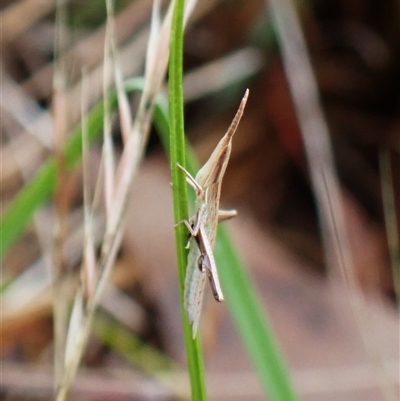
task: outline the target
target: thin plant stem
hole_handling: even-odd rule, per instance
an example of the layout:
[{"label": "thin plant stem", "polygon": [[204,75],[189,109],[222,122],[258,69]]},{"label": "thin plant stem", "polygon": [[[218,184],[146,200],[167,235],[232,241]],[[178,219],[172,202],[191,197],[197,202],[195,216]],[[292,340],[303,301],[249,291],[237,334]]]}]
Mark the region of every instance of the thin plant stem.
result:
[{"label": "thin plant stem", "polygon": [[[186,178],[177,167],[177,162],[185,167],[185,147],[183,105],[183,77],[183,34],[184,12],[184,0],[177,0],[175,4],[172,22],[169,71],[170,141],[170,157],[173,193],[174,215],[175,222],[184,220],[188,218]],[[204,376],[204,371],[199,339],[192,339],[192,331],[184,309],[184,286],[186,270],[187,254],[185,247],[187,234],[183,225],[178,225],[175,229],[179,278],[180,286],[181,314],[183,318],[184,334],[190,378],[192,399],[196,401],[207,400]]]}]

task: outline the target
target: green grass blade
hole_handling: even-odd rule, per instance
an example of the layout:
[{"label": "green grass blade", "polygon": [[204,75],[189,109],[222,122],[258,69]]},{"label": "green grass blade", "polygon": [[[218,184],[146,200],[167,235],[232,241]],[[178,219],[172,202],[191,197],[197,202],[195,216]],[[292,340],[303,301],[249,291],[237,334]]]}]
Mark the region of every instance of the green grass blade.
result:
[{"label": "green grass blade", "polygon": [[[298,401],[299,397],[295,393],[287,367],[276,340],[254,285],[246,269],[237,254],[234,246],[226,229],[221,224],[218,228],[218,235],[216,243],[215,257],[223,287],[227,305],[242,339],[257,371],[263,386],[266,397],[272,401]],[[168,148],[168,113],[166,102],[160,99],[157,103],[155,114],[155,125],[167,150]],[[199,168],[190,145],[186,145],[186,167],[193,176]],[[190,201],[194,202],[194,192],[190,190],[189,195]],[[187,240],[187,234],[184,239]]]},{"label": "green grass blade", "polygon": [[[261,380],[266,396],[272,401],[295,401],[300,400],[294,390],[289,373],[272,330],[271,329],[255,287],[251,280],[247,271],[237,254],[233,244],[226,229],[221,224],[218,228],[218,237],[216,242],[215,257],[224,290],[227,305],[243,341]],[[155,124],[165,148],[169,149],[168,112],[166,102],[159,98],[155,112]],[[199,168],[190,145],[186,145],[186,167],[193,176]],[[188,193],[191,203],[195,200],[194,191]],[[187,234],[183,240],[187,240]]]},{"label": "green grass blade", "polygon": [[[19,237],[30,220],[35,210],[43,204],[54,192],[56,184],[56,166],[54,157],[49,157],[39,170],[32,180],[23,187],[14,198],[5,210],[0,219],[1,234],[0,241],[0,258],[1,260],[9,249]],[[69,136],[66,145],[65,156],[68,169],[72,169],[80,159],[82,154],[82,133],[80,124]],[[88,139],[91,143],[98,137],[102,131],[104,114],[103,101],[99,101],[93,108],[87,116]],[[126,81],[124,89],[128,92],[143,89],[143,78],[135,78]],[[117,104],[117,96],[115,90],[109,94],[110,109],[115,109]]]},{"label": "green grass blade", "polygon": [[[238,258],[224,227],[219,227],[215,256],[217,262],[228,307],[261,379],[267,396],[273,401],[293,401],[298,399],[293,390],[290,382],[290,378],[260,302],[256,294],[256,290],[242,264]],[[29,184],[24,187],[17,195],[2,216],[1,226],[2,232],[1,255],[8,249],[18,237],[28,222],[33,213],[54,191],[56,180],[55,162],[53,158],[49,158]],[[169,123],[167,101],[162,97],[158,95],[154,115],[154,121],[167,150],[169,142]],[[89,138],[92,142],[101,133],[103,122],[103,102],[99,102],[88,115],[88,126]],[[71,169],[81,157],[81,130],[75,129],[67,143],[66,156],[68,165]],[[183,210],[182,217],[187,218],[186,187],[186,181],[177,175],[177,181],[173,185]],[[199,355],[198,343],[190,340],[189,345],[193,350],[190,362],[202,372],[202,361]],[[125,81],[125,90],[129,92],[143,89],[143,78],[135,78]],[[186,150],[187,168],[193,174],[197,171],[198,167],[192,152],[187,146]],[[115,91],[110,96],[111,107],[115,108],[117,101]],[[204,384],[197,383],[199,394],[205,395]],[[184,229],[179,241],[186,243],[186,235]],[[186,328],[185,333],[191,337],[190,328]],[[181,284],[182,289],[182,273],[184,269],[180,268]],[[172,162],[172,172],[176,174],[175,166]],[[185,156],[181,151],[180,156],[184,160]],[[183,268],[186,263],[185,254]]]},{"label": "green grass blade", "polygon": [[[266,395],[272,401],[298,401],[299,397],[294,390],[287,367],[276,340],[254,285],[238,255],[226,229],[221,224],[218,228],[218,237],[216,242],[215,257],[220,274],[227,305],[243,341],[261,380]],[[169,142],[168,105],[164,98],[159,96],[156,103],[154,118],[155,125],[165,148],[169,150]],[[186,166],[191,174],[195,175],[199,167],[192,150],[186,143]],[[188,193],[190,202],[194,202],[195,198],[194,191]]]},{"label": "green grass blade", "polygon": [[215,255],[224,291],[226,302],[238,330],[262,382],[265,393],[270,401],[295,401],[300,400],[295,392],[284,360],[259,298],[256,289],[235,250],[234,246],[225,227],[219,226]]},{"label": "green grass blade", "polygon": [[[186,178],[176,166],[178,162],[185,167],[185,140],[184,131],[182,78],[183,78],[182,64],[183,52],[183,22],[184,0],[176,0],[173,15],[171,36],[169,70],[170,142],[170,157],[173,193],[174,218],[177,222],[188,218]],[[183,318],[184,334],[188,363],[191,386],[192,400],[198,401],[207,400],[205,385],[203,362],[198,339],[193,340],[191,327],[186,317],[186,313],[184,309],[184,286],[187,258],[187,253],[185,246],[187,239],[187,233],[184,225],[178,225],[176,229],[176,242],[180,289],[181,309]]]},{"label": "green grass blade", "polygon": [[[43,165],[33,179],[22,188],[5,210],[1,217],[0,225],[1,229],[0,255],[1,260],[8,250],[18,238],[26,226],[35,210],[54,193],[56,182],[56,165],[54,157],[50,157]],[[82,155],[81,127],[75,129],[67,141],[65,154],[67,166],[71,170]],[[103,105],[101,101],[92,110],[88,116],[88,124],[89,140],[92,141],[100,133],[103,123]],[[112,107],[116,106],[116,95],[111,96]]]}]

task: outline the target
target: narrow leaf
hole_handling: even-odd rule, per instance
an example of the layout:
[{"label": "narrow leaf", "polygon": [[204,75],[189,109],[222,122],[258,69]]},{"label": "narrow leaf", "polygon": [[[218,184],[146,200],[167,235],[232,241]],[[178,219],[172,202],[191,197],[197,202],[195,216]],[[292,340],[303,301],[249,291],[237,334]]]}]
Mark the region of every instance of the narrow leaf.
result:
[{"label": "narrow leaf", "polygon": [[[169,66],[170,122],[170,157],[172,180],[174,212],[174,217],[177,222],[188,218],[187,199],[187,189],[185,177],[177,167],[177,162],[185,167],[185,147],[184,130],[183,109],[182,70],[184,1],[176,0],[174,9],[172,25]],[[188,363],[191,386],[192,399],[196,401],[207,400],[206,394],[203,363],[200,350],[200,344],[198,339],[192,340],[191,328],[186,316],[186,312],[183,305],[185,273],[186,273],[187,253],[185,249],[186,239],[186,233],[183,225],[177,225],[176,230],[176,243],[180,286],[181,310],[183,318],[184,334]]]}]

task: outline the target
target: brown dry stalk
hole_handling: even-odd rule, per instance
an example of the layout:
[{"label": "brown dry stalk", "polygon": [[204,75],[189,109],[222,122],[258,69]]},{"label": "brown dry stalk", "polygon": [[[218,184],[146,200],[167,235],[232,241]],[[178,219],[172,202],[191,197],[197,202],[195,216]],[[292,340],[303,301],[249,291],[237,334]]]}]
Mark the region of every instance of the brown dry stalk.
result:
[{"label": "brown dry stalk", "polygon": [[[173,0],[161,25],[159,14],[160,2],[155,0],[153,9],[151,31],[146,60],[145,83],[138,110],[127,138],[123,152],[115,173],[113,168],[112,149],[108,149],[109,153],[103,163],[106,186],[105,194],[107,206],[105,235],[101,249],[100,260],[96,262],[98,278],[93,291],[86,294],[82,285],[77,291],[67,333],[65,356],[65,369],[61,384],[57,387],[56,400],[61,401],[65,400],[75,377],[90,331],[95,310],[109,278],[123,234],[124,224],[124,216],[132,182],[142,157],[147,141],[156,95],[160,89],[164,78],[168,62],[172,14],[174,4]],[[113,25],[112,10],[109,3],[108,12],[108,25],[106,41],[105,60],[105,66],[113,65],[118,80],[119,72],[115,46],[112,45]],[[106,109],[105,141],[110,147],[109,136],[109,117]],[[186,14],[186,22],[189,15],[188,10],[193,10],[195,0],[187,3]],[[104,85],[108,88],[108,71],[105,67]],[[125,122],[131,120],[131,116],[120,116]],[[127,113],[127,108],[121,107],[119,113]]]}]

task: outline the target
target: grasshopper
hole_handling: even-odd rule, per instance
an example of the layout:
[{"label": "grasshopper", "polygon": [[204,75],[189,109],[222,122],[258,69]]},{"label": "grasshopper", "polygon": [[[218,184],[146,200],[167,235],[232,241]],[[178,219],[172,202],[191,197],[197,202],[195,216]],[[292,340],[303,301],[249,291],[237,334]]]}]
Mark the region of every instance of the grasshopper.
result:
[{"label": "grasshopper", "polygon": [[244,111],[249,92],[247,89],[228,130],[218,144],[208,160],[194,177],[185,169],[178,164],[179,168],[185,173],[187,182],[193,187],[196,193],[196,213],[189,219],[178,223],[184,223],[190,232],[187,248],[189,248],[188,261],[186,272],[184,294],[185,307],[189,321],[192,325],[192,336],[196,337],[203,302],[206,279],[208,277],[215,300],[221,303],[224,299],[213,254],[213,249],[215,242],[218,222],[233,217],[237,214],[236,210],[220,211],[219,206],[222,180],[230,157],[233,136],[238,126]]}]

